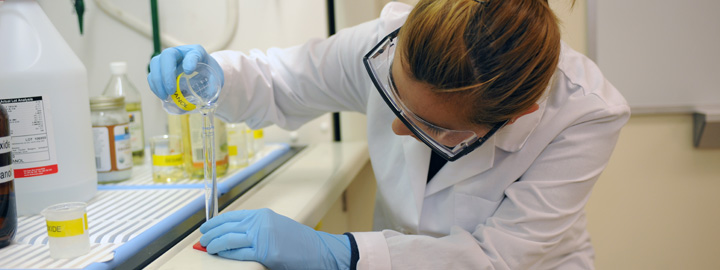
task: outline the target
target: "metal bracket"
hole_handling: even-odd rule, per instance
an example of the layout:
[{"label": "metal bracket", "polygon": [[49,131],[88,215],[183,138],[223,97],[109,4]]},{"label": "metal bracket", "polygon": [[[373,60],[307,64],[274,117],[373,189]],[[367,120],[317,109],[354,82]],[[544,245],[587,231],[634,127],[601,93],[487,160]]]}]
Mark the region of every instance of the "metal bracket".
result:
[{"label": "metal bracket", "polygon": [[693,136],[694,146],[698,148],[720,148],[720,108],[713,109],[697,110],[693,115]]}]

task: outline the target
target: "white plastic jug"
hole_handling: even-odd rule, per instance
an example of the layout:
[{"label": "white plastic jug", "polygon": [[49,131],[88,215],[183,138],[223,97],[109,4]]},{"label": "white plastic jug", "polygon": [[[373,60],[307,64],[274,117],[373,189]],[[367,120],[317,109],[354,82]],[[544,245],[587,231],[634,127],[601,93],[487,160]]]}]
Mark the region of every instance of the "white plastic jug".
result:
[{"label": "white plastic jug", "polygon": [[0,76],[0,103],[8,109],[11,131],[18,215],[39,214],[45,207],[62,202],[77,201],[89,201],[97,191],[97,177],[95,166],[88,93],[87,73],[85,67],[61,36],[35,0],[8,0],[0,4]]}]

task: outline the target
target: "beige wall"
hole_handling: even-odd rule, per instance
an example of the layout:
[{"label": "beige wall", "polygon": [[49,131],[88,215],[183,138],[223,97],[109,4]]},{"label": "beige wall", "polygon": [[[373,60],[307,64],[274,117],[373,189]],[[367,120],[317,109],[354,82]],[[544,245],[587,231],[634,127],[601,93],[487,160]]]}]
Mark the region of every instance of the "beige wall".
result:
[{"label": "beige wall", "polygon": [[692,119],[690,115],[677,114],[673,115],[634,115],[623,130],[608,167],[597,183],[587,207],[590,231],[596,250],[596,266],[601,269],[720,269],[720,261],[717,257],[720,252],[720,218],[718,214],[720,183],[720,150],[697,150],[692,145]]},{"label": "beige wall", "polygon": [[[596,251],[596,268],[601,269],[655,269],[720,269],[720,260],[716,259],[720,251],[720,217],[717,210],[720,203],[720,150],[699,150],[692,146],[692,116],[688,114],[658,114],[654,115],[633,115],[622,131],[618,144],[607,168],[596,185],[587,207],[590,231]],[[587,0],[578,0],[572,12],[562,8],[570,0],[550,0],[563,23],[563,39],[578,51],[587,52],[586,10]]]}]

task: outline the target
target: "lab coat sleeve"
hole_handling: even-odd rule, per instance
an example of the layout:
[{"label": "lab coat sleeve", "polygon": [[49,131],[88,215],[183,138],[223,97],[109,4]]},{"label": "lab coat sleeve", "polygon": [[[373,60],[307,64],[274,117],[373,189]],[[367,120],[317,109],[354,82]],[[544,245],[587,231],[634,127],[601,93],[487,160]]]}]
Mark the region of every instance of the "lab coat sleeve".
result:
[{"label": "lab coat sleeve", "polygon": [[250,127],[257,128],[274,124],[286,129],[296,129],[305,123],[327,112],[350,111],[365,112],[370,82],[362,62],[363,55],[372,48],[378,40],[378,31],[384,22],[375,20],[341,31],[328,39],[313,39],[303,45],[282,49],[273,47],[264,53],[259,50],[253,50],[248,54],[235,51],[221,51],[212,54],[224,71],[225,84],[219,97],[217,115],[226,121],[234,123],[246,121]]},{"label": "lab coat sleeve", "polygon": [[[582,112],[570,123],[566,123],[547,144],[524,147],[537,148],[535,160],[519,178],[505,189],[505,195],[495,213],[470,232],[454,225],[447,236],[437,237],[418,235],[408,235],[389,230],[381,232],[385,239],[366,236],[357,238],[360,254],[359,269],[592,269],[592,252],[586,236],[584,207],[589,198],[591,189],[606,165],[618,138],[620,130],[629,117],[629,109],[625,103],[617,104],[606,104],[597,96],[587,95],[574,107],[557,113],[562,114]],[[390,264],[379,267],[369,260],[389,260]],[[381,254],[387,248],[389,258],[383,258]],[[508,167],[495,169],[515,170],[519,168]],[[584,254],[578,255],[578,248],[586,250]]]}]

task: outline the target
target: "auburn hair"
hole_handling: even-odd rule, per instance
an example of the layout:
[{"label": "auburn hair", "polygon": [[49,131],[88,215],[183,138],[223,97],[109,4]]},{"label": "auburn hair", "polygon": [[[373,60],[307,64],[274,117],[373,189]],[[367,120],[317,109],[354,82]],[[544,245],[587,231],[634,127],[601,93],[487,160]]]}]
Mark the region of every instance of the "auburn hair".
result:
[{"label": "auburn hair", "polygon": [[560,52],[560,31],[556,17],[550,8],[547,0],[421,0],[411,12],[398,35],[398,53],[403,66],[413,79],[430,85],[433,91],[451,98],[460,98],[471,102],[466,110],[475,124],[494,124],[520,116],[539,100],[555,72]]}]

